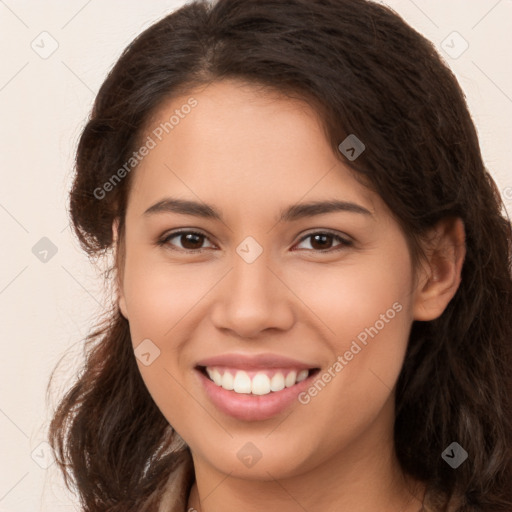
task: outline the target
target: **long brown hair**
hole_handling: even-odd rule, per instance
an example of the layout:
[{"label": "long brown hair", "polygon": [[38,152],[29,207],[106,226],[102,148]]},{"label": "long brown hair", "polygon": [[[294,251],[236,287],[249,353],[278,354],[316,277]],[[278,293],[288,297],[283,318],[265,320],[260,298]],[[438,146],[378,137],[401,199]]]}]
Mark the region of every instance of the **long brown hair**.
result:
[{"label": "long brown hair", "polygon": [[[427,483],[429,496],[439,510],[447,510],[452,497],[458,497],[457,511],[512,511],[512,230],[499,191],[483,163],[476,132],[459,84],[430,43],[387,7],[364,0],[219,0],[214,3],[197,0],[170,14],[142,33],[127,47],[101,87],[79,143],[69,205],[73,227],[83,249],[93,258],[117,249],[112,237],[112,222],[118,218],[121,244],[132,172],[100,198],[96,191],[129,160],[151,116],[171,97],[223,78],[235,78],[308,101],[318,111],[334,153],[354,170],[356,175],[382,197],[404,230],[415,262],[420,260],[422,235],[441,219],[451,216],[463,218],[466,231],[466,253],[460,287],[440,318],[430,322],[413,322],[405,362],[396,387],[395,449],[403,471]],[[155,510],[167,480],[188,450],[154,403],[141,378],[133,353],[128,324],[113,301],[112,308],[86,340],[86,361],[82,373],[58,405],[50,426],[49,438],[68,485],[77,489],[84,512]],[[337,146],[349,134],[356,134],[367,148],[353,163],[342,156]],[[442,451],[456,440],[470,457],[455,470],[441,458]],[[110,270],[119,270],[118,262]]]}]

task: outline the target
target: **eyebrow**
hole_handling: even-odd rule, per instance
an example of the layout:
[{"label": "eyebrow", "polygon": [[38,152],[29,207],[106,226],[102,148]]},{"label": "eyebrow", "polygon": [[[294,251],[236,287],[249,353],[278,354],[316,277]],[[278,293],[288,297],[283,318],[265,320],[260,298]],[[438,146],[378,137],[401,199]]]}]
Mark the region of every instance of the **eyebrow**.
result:
[{"label": "eyebrow", "polygon": [[[345,212],[361,214],[373,217],[373,214],[367,209],[355,203],[346,201],[336,200],[330,200],[326,201],[313,201],[305,203],[299,203],[291,206],[281,211],[277,221],[280,222],[291,222],[306,217],[310,217],[335,212]],[[175,213],[195,216],[215,220],[223,221],[221,213],[217,211],[214,207],[205,203],[175,198],[166,198],[151,206],[144,212],[143,216],[149,216],[161,213]]]}]

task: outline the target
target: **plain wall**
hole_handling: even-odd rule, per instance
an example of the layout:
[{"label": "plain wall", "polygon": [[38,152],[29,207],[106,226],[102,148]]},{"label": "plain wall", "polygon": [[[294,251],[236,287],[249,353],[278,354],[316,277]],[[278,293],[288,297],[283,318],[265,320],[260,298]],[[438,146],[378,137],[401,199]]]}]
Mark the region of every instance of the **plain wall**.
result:
[{"label": "plain wall", "polygon": [[[181,1],[89,0],[70,0],[66,2],[6,0],[0,2],[0,224],[1,228],[0,305],[0,330],[2,353],[0,360],[0,512],[54,512],[78,510],[77,503],[64,489],[63,482],[44,442],[51,404],[72,381],[79,364],[85,337],[107,300],[102,290],[102,278],[80,250],[71,232],[66,209],[76,143],[102,81],[126,45],[142,30],[185,2]],[[512,213],[512,181],[510,147],[512,131],[512,76],[508,54],[512,44],[512,0],[415,0],[387,0],[388,4],[416,29],[435,43],[456,75],[465,93],[479,133],[484,160],[503,194],[508,210]],[[52,401],[46,402],[46,389],[51,371],[64,354],[64,362],[58,373]],[[450,57],[442,48],[443,41],[458,53],[464,43],[453,31],[458,32],[470,46],[457,58]],[[48,55],[56,44],[56,52]]]}]

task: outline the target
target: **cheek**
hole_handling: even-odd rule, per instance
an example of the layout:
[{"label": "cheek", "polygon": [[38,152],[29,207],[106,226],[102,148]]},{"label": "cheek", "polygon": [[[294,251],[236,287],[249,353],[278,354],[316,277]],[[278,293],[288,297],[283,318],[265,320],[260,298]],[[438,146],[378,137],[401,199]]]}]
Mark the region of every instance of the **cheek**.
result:
[{"label": "cheek", "polygon": [[337,340],[339,350],[343,349],[347,340],[355,338],[377,323],[377,327],[381,332],[401,329],[410,322],[409,314],[411,295],[410,291],[411,279],[407,258],[398,259],[393,257],[385,258],[368,255],[361,255],[337,266],[319,265],[314,269],[302,267],[288,271],[285,278],[298,297],[302,300],[315,315],[317,325],[321,327],[327,338]]},{"label": "cheek", "polygon": [[134,340],[154,337],[172,342],[173,336],[178,332],[181,325],[186,323],[186,317],[188,313],[201,307],[201,301],[219,279],[216,275],[212,275],[212,271],[207,272],[191,269],[190,265],[168,264],[164,261],[150,262],[134,251],[131,259],[126,261],[124,291],[129,316],[130,326]]},{"label": "cheek", "polygon": [[148,347],[143,351],[151,353],[150,365],[143,364],[143,358],[137,358],[137,364],[143,380],[156,405],[172,426],[180,433],[183,428],[183,422],[188,423],[183,411],[190,411],[190,396],[183,387],[181,340],[188,338],[183,331],[186,327],[188,315],[208,289],[208,284],[192,272],[183,273],[183,268],[162,264],[147,264],[147,258],[138,257],[135,250],[131,255],[131,260],[126,260],[124,290],[129,316],[130,333],[135,354],[143,352],[139,347]]},{"label": "cheek", "polygon": [[[330,400],[345,404],[351,410],[357,409],[358,404],[365,403],[375,411],[385,402],[394,386],[402,367],[412,322],[411,287],[412,274],[406,246],[401,247],[373,254],[367,254],[352,258],[336,268],[318,265],[316,272],[299,270],[289,271],[288,279],[294,283],[289,285],[315,315],[308,316],[322,334],[331,357],[330,366],[339,363],[332,371],[336,376],[328,386],[330,392],[322,391],[323,398],[317,401],[319,415]],[[344,358],[340,363],[338,355]]]},{"label": "cheek", "polygon": [[180,431],[183,424],[187,424],[187,418],[182,411],[190,411],[191,396],[185,389],[183,372],[189,363],[182,348],[190,337],[191,330],[196,324],[195,320],[200,318],[206,314],[204,298],[223,274],[218,275],[212,270],[193,271],[190,265],[168,264],[160,258],[156,261],[134,247],[125,261],[124,285],[123,289],[128,309],[130,330],[134,350],[143,342],[147,345],[150,339],[150,352],[158,354],[147,367],[138,360],[139,370],[147,388],[156,404],[176,430]]}]

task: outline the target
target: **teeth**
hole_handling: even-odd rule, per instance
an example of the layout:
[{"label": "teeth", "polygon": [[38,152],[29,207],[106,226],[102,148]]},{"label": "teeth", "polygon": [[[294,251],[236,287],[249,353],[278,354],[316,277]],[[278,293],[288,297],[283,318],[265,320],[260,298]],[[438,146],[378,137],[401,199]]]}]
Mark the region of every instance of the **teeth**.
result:
[{"label": "teeth", "polygon": [[307,370],[302,370],[297,374],[296,381],[296,382],[300,382],[304,380],[308,377],[309,371]]},{"label": "teeth", "polygon": [[237,371],[234,380],[233,388],[235,392],[243,394],[251,394],[251,379],[245,371]]},{"label": "teeth", "polygon": [[224,372],[223,377],[222,375],[222,380],[221,384],[217,384],[227,390],[233,390],[234,388],[234,378],[230,372]]},{"label": "teeth", "polygon": [[285,379],[285,385],[286,387],[290,387],[294,385],[296,382],[296,378],[297,372],[293,371],[289,373],[288,374]]},{"label": "teeth", "polygon": [[277,372],[272,378],[270,384],[270,389],[275,392],[280,391],[285,388],[285,380],[283,375],[281,372]]},{"label": "teeth", "polygon": [[206,369],[207,373],[210,378],[213,382],[219,386],[221,385],[222,377],[220,373],[217,369],[207,368]]},{"label": "teeth", "polygon": [[251,387],[252,394],[261,395],[269,394],[271,390],[270,385],[270,380],[268,376],[263,373],[259,373],[254,376],[252,383],[252,389]]},{"label": "teeth", "polygon": [[228,390],[232,390],[240,394],[268,395],[271,392],[277,392],[282,390],[286,387],[290,387],[306,379],[309,374],[309,370],[305,369],[298,372],[294,370],[289,371],[286,376],[280,371],[276,372],[271,378],[264,372],[258,372],[251,378],[247,372],[242,370],[237,370],[235,376],[229,371],[224,370],[223,374],[216,368],[207,367],[206,371],[211,380],[218,386]]}]

